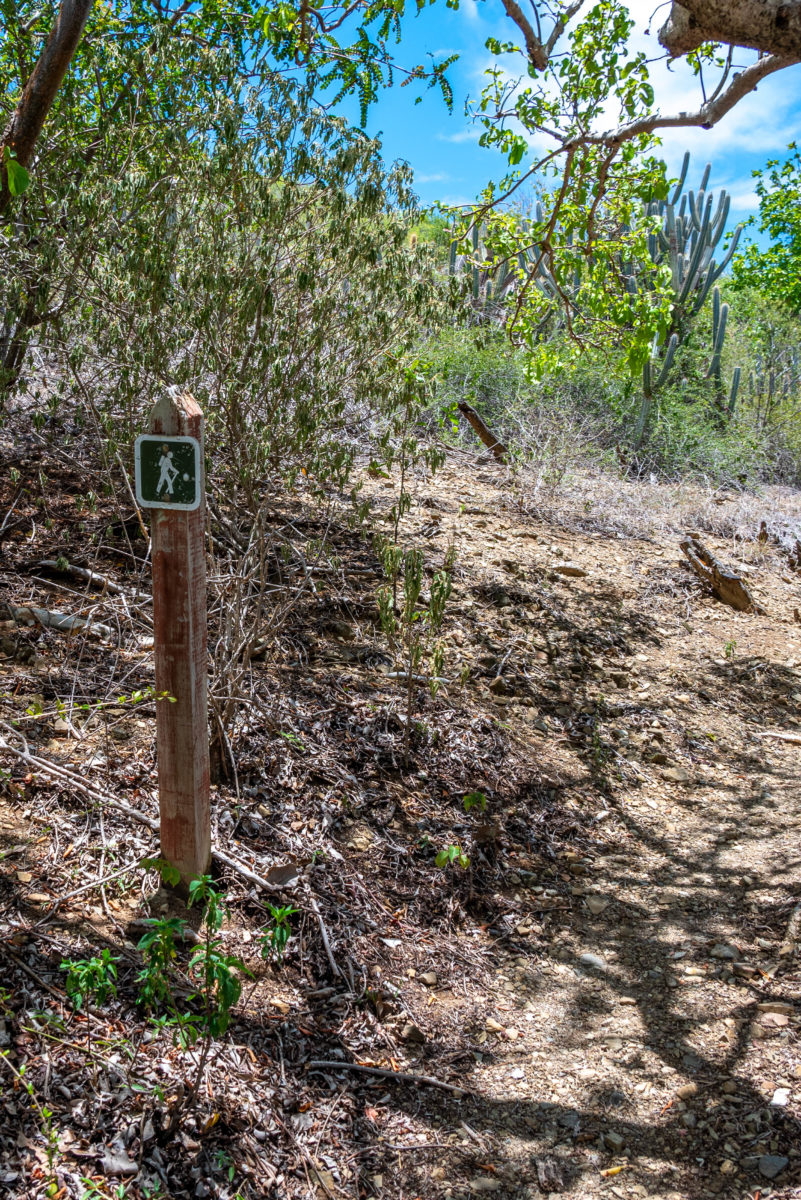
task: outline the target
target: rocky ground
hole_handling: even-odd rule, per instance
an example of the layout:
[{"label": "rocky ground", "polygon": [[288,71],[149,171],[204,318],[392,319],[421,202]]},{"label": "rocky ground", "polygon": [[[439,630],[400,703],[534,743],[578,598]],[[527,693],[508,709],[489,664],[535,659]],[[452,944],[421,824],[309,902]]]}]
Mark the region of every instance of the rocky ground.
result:
[{"label": "rocky ground", "polygon": [[[133,516],[102,500],[88,506],[81,471],[45,445],[2,446],[0,602],[92,614],[110,628],[110,638],[5,623],[1,685],[0,952],[5,958],[0,1036],[8,1053],[0,1099],[0,1189],[13,1196],[418,1197],[622,1197],[801,1197],[801,959],[786,934],[801,897],[801,630],[794,542],[801,520],[798,496],[776,490],[759,497],[585,477],[544,498],[524,476],[453,451],[439,476],[417,479],[403,539],[424,549],[429,578],[455,547],[454,585],[445,616],[445,682],[435,699],[416,689],[408,768],[404,763],[405,703],[391,651],[376,622],[380,570],[370,536],[294,498],[274,508],[285,581],[298,589],[247,678],[252,718],[236,730],[237,775],[214,791],[215,842],[272,884],[271,894],[226,871],[230,909],[223,940],[252,970],[229,1032],[211,1050],[197,1098],[186,1103],[197,1052],[179,1050],[136,1003],[143,918],[179,908],[142,870],[107,878],[155,848],[152,832],[14,753],[24,749],[106,795],[156,816],[152,703],[95,706],[152,683],[151,630],[134,581],[147,585],[146,544]],[[689,530],[747,581],[764,614],[736,613],[703,591],[677,545]],[[105,946],[119,957],[118,996],[81,1015],[67,1002],[60,960],[95,955]],[[264,962],[257,949],[268,902],[298,908],[284,963]],[[126,588],[114,595],[39,564],[60,556]],[[398,481],[368,480],[379,527]],[[300,571],[328,522],[325,569]],[[435,865],[446,847],[456,846],[469,864]]]}]

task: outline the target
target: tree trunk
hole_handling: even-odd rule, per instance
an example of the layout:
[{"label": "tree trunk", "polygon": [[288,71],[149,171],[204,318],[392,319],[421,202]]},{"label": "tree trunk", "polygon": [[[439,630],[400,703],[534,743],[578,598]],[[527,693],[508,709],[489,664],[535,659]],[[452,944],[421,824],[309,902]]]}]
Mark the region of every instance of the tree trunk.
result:
[{"label": "tree trunk", "polygon": [[6,149],[14,151],[16,159],[24,168],[30,163],[42,128],[75,53],[93,4],[93,0],[61,0],[59,14],[33,71],[24,88],[19,102],[5,130],[0,147],[0,216],[7,209],[11,196],[5,164]]},{"label": "tree trunk", "polygon": [[673,2],[668,20],[659,32],[659,40],[673,57],[684,55],[710,41],[755,49],[763,53],[783,57],[801,58],[801,0],[682,0],[682,4]]}]

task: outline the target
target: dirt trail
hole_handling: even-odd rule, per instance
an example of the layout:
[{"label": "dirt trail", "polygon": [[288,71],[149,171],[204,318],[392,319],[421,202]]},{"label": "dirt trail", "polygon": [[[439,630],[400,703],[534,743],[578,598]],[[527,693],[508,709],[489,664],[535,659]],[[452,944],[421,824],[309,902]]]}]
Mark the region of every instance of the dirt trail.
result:
[{"label": "dirt trail", "polygon": [[[801,962],[778,953],[801,888],[801,745],[759,736],[776,730],[801,733],[801,626],[793,620],[801,583],[778,545],[746,539],[701,534],[722,561],[739,566],[768,615],[736,614],[705,595],[683,561],[669,516],[649,539],[624,536],[600,486],[596,502],[576,501],[572,529],[527,513],[527,495],[499,467],[452,463],[432,482],[420,482],[405,534],[434,570],[455,543],[456,575],[445,628],[447,686],[435,700],[418,695],[411,771],[401,769],[402,708],[374,617],[378,569],[368,542],[343,528],[337,536],[344,584],[307,595],[281,650],[259,669],[258,692],[271,706],[271,725],[255,722],[238,743],[241,796],[222,788],[217,800],[217,838],[262,872],[293,859],[304,882],[288,881],[286,898],[303,908],[307,887],[316,895],[341,977],[333,976],[313,918],[303,917],[284,969],[263,966],[252,947],[262,899],[231,882],[230,944],[257,973],[238,1022],[210,1065],[208,1104],[219,1115],[204,1133],[200,1115],[183,1150],[161,1139],[162,1172],[170,1195],[235,1195],[211,1152],[228,1154],[241,1195],[387,1197],[615,1197],[801,1196]],[[128,922],[144,912],[139,894],[119,894],[110,910],[80,899],[46,926],[59,943],[57,956],[31,931],[46,896],[65,891],[62,860],[36,822],[46,816],[65,842],[75,803],[16,771],[0,834],[6,845],[28,844],[2,878],[2,934],[42,979],[60,987],[59,953],[103,939],[135,959]],[[105,785],[152,805],[153,765],[149,724],[121,714],[114,752],[104,760]],[[53,687],[66,675],[58,634],[38,639],[39,662],[8,662],[1,691],[18,698]],[[307,1064],[334,1059],[425,1074],[459,1086],[460,1095]],[[52,725],[36,736],[39,749],[79,768],[100,741],[54,738]],[[48,597],[24,579],[22,551],[2,579],[2,597],[18,604]],[[450,843],[470,853],[470,869],[436,869],[432,855]],[[125,1144],[146,1177],[151,1146],[133,1131]],[[77,1123],[86,1146],[112,1141],[114,1123],[99,1131]],[[716,507],[720,531],[736,526],[734,496]],[[147,679],[148,653],[129,648],[125,661]],[[463,795],[480,789],[487,811],[464,813]],[[97,838],[94,825],[81,845],[83,872]],[[134,1020],[121,971],[121,1020]],[[375,483],[377,508],[389,508],[393,492]],[[167,1073],[181,1074],[178,1054],[163,1050]],[[108,653],[96,647],[85,652],[99,673]],[[69,1104],[55,1111],[65,1127],[75,1110],[76,1088]],[[19,1151],[6,1144],[8,1174]]]},{"label": "dirt trail", "polygon": [[[801,640],[791,612],[799,590],[783,559],[754,540],[743,545],[703,535],[724,560],[738,562],[771,615],[762,617],[734,613],[702,594],[681,562],[677,536],[659,542],[562,531],[516,516],[489,479],[460,484],[453,476],[436,486],[441,543],[453,537],[468,591],[492,598],[495,610],[461,597],[455,602],[468,640],[492,650],[475,661],[488,683],[502,660],[507,686],[490,698],[540,787],[550,785],[584,830],[597,830],[595,845],[529,874],[511,853],[505,863],[506,933],[487,950],[488,969],[439,1001],[483,1046],[470,1082],[487,1098],[479,1128],[486,1134],[500,1121],[509,1131],[506,1171],[466,1180],[471,1191],[515,1191],[535,1170],[532,1190],[649,1195],[749,1194],[798,1183],[801,1081],[797,1034],[801,997],[799,967],[777,958],[789,911],[801,892],[801,808],[798,787],[801,746],[759,737],[766,731],[799,729]],[[558,916],[541,905],[553,891]],[[492,781],[503,793],[503,766]]]}]

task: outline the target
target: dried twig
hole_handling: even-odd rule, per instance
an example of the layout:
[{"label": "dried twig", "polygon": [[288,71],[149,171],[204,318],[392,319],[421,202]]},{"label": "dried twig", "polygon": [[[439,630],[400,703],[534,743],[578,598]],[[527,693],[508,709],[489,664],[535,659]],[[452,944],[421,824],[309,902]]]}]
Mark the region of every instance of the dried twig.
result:
[{"label": "dried twig", "polygon": [[112,637],[112,631],[109,626],[95,621],[91,616],[87,617],[71,615],[31,606],[23,606],[17,607],[7,603],[6,607],[15,623],[19,625],[31,626],[38,625],[44,628],[52,628],[60,631],[73,632],[77,630],[90,629],[100,636],[108,640]]},{"label": "dried twig", "polygon": [[794,908],[791,914],[784,940],[779,951],[780,957],[790,957],[793,953],[800,937],[801,939],[801,901]]},{"label": "dried twig", "polygon": [[338,977],[342,977],[342,973],[335,960],[332,951],[327,931],[317,903],[314,897],[309,892],[307,896],[310,906],[317,920],[326,954],[333,973]]},{"label": "dried twig", "polygon": [[77,566],[64,560],[45,559],[38,562],[38,566],[55,572],[69,574],[94,585],[107,593],[125,595],[125,588],[102,575],[89,569]]},{"label": "dried twig", "polygon": [[[24,742],[26,749],[21,749],[0,738],[0,752],[8,752],[35,769],[64,784],[68,784],[95,803],[109,807],[157,832],[159,828],[159,821],[85,782],[75,773],[30,753],[22,734],[1,723],[0,726]],[[262,889],[272,893],[286,889],[274,885],[233,857],[218,849],[212,849],[212,858]],[[99,879],[94,886],[100,886],[104,881]]]},{"label": "dried twig", "polygon": [[442,1081],[430,1076],[414,1073],[374,1067],[345,1061],[314,1060],[305,1064],[309,1070],[343,1070],[365,1074],[380,1078],[385,1078],[418,1086],[424,1085],[463,1095],[465,1088]]}]

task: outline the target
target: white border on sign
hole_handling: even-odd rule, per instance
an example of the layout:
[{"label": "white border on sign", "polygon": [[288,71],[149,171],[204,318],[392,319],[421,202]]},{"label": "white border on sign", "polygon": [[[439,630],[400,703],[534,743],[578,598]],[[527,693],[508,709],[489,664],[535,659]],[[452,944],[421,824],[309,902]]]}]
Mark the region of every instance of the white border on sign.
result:
[{"label": "white border on sign", "polygon": [[[198,439],[187,436],[175,436],[155,434],[142,434],[136,439],[134,447],[135,461],[135,491],[137,503],[143,508],[193,511],[199,507],[202,499],[203,483],[201,468],[200,443]],[[169,444],[188,444],[194,447],[196,491],[195,500],[191,503],[168,502],[145,500],[141,493],[141,447],[143,443],[152,441]]]}]

